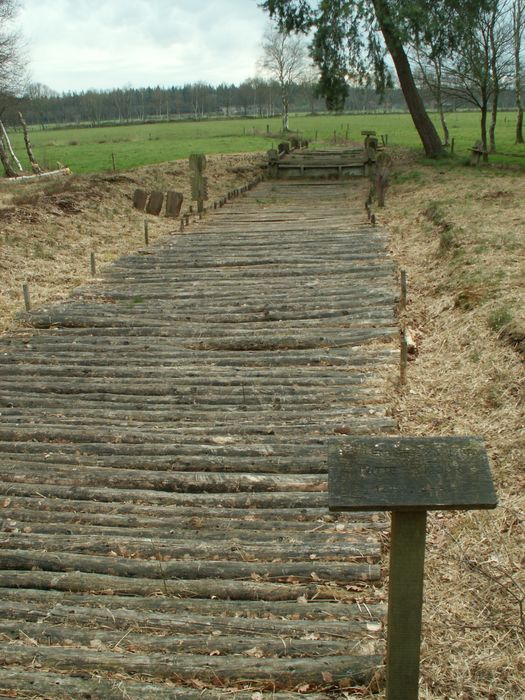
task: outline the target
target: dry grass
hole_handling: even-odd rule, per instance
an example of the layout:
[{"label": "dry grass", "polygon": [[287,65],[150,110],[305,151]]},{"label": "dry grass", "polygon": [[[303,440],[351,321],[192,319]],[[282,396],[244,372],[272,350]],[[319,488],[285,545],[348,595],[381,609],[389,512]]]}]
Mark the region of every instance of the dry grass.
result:
[{"label": "dry grass", "polygon": [[[425,698],[516,700],[525,699],[525,498],[524,494],[525,390],[523,358],[509,342],[512,328],[517,338],[524,329],[522,311],[525,307],[525,206],[522,176],[482,169],[438,169],[404,162],[398,168],[397,183],[392,186],[387,206],[378,219],[391,228],[394,257],[409,274],[409,304],[401,322],[412,329],[419,345],[417,358],[409,366],[407,387],[395,395],[396,415],[403,435],[479,435],[486,441],[500,502],[497,511],[433,514],[429,523],[421,696]],[[455,245],[443,245],[443,232],[453,232]]]},{"label": "dry grass", "polygon": [[[190,176],[186,160],[155,166],[148,166],[124,173],[64,178],[51,182],[0,183],[0,276],[2,287],[0,302],[0,333],[18,327],[17,315],[23,308],[22,284],[27,281],[30,287],[32,305],[36,306],[68,297],[72,288],[90,280],[90,252],[95,252],[98,269],[121,255],[137,250],[144,245],[144,214],[132,208],[132,196],[135,188],[177,190],[184,194],[183,211],[187,211],[190,201]],[[210,202],[249,181],[257,171],[262,157],[252,154],[209,156],[207,171]],[[149,217],[149,234],[152,245],[160,238],[178,231],[179,221],[160,217]]]}]

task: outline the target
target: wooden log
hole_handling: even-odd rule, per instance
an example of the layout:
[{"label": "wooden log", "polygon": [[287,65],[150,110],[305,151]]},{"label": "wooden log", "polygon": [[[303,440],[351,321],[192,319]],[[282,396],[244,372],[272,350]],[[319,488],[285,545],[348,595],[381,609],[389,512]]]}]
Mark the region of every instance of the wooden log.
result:
[{"label": "wooden log", "polygon": [[13,166],[10,159],[5,147],[3,138],[0,137],[0,162],[2,163],[6,177],[9,178],[17,178],[18,173]]},{"label": "wooden log", "polygon": [[1,139],[3,143],[9,152],[10,157],[16,165],[18,171],[22,172],[23,170],[22,166],[14,151],[8,134],[2,121],[0,119],[0,125]]},{"label": "wooden log", "polygon": [[153,215],[159,215],[162,209],[164,198],[163,192],[157,190],[153,190],[150,195],[146,207],[146,213]]},{"label": "wooden log", "polygon": [[[112,646],[121,639],[123,628],[134,634],[144,634],[143,640],[135,636],[135,645],[158,649],[158,640],[166,639],[166,634],[179,638],[183,636],[191,644],[191,637],[196,635],[199,645],[215,631],[229,637],[230,653],[241,653],[243,642],[245,651],[253,647],[253,637],[307,641],[302,650],[308,656],[308,646],[315,654],[316,641],[344,640],[347,652],[350,641],[367,639],[380,641],[381,623],[369,619],[345,620],[298,619],[299,605],[295,606],[294,620],[277,619],[275,611],[283,607],[266,602],[269,617],[225,615],[228,605],[223,605],[218,600],[211,615],[190,614],[172,606],[166,606],[163,612],[140,608],[127,609],[125,599],[123,607],[117,608],[111,596],[88,596],[94,607],[83,605],[70,606],[59,603],[50,608],[11,601],[9,605],[1,605],[3,619],[0,623],[1,631],[14,637],[21,624],[31,625],[30,629],[37,637],[43,634],[56,643],[62,643],[69,638],[63,627],[74,635],[76,627],[80,634],[75,641],[89,645],[89,638],[79,636],[91,633],[91,638],[103,639],[100,634],[107,630],[111,635],[116,631],[121,636],[114,639]],[[287,648],[281,643],[280,649],[269,647],[268,651],[271,655],[280,656],[287,655]],[[344,617],[351,611],[350,606],[339,605]],[[53,640],[53,632],[59,624],[61,628]],[[195,653],[207,653],[206,644],[203,650]],[[302,608],[308,607],[308,603],[303,603]],[[42,625],[43,614],[47,618]],[[105,607],[106,602],[112,607]]]},{"label": "wooden log", "polygon": [[125,553],[125,557],[156,558],[163,561],[170,559],[182,559],[193,555],[201,560],[213,560],[234,561],[240,558],[248,562],[263,561],[338,561],[343,562],[356,561],[377,562],[380,556],[380,550],[378,544],[367,542],[363,537],[354,542],[349,542],[347,537],[338,537],[335,543],[326,544],[323,537],[319,542],[316,537],[310,541],[291,544],[280,540],[274,535],[272,539],[260,541],[252,533],[248,541],[232,541],[226,549],[223,542],[218,541],[205,543],[167,541],[161,538],[155,542],[141,538],[132,537],[128,534],[112,538],[94,535],[80,535],[40,534],[32,532],[30,537],[10,533],[9,539],[0,540],[0,549],[9,548],[29,551],[38,549],[50,552],[54,550],[69,553],[111,556],[116,552]]},{"label": "wooden log", "polygon": [[103,595],[146,596],[165,595],[167,590],[170,596],[182,597],[207,598],[211,596],[218,600],[259,600],[274,601],[283,600],[294,601],[302,597],[309,599],[334,600],[334,588],[311,583],[305,584],[279,583],[255,581],[214,580],[212,591],[208,579],[193,580],[133,578],[81,572],[61,572],[16,571],[0,571],[0,588],[26,588],[72,592],[98,593]]},{"label": "wooden log", "polygon": [[2,609],[7,619],[23,618],[28,614],[36,615],[38,610],[53,611],[53,615],[67,615],[70,608],[87,616],[96,611],[97,625],[104,628],[109,621],[121,627],[134,623],[146,629],[148,625],[154,629],[171,628],[175,616],[192,621],[198,621],[198,615],[204,624],[216,618],[226,626],[232,617],[234,626],[241,620],[250,619],[256,623],[270,621],[276,631],[281,624],[293,622],[296,636],[302,636],[320,621],[324,623],[327,634],[336,638],[349,634],[354,623],[358,625],[364,622],[375,622],[369,632],[374,635],[378,629],[378,624],[384,622],[387,609],[384,603],[372,602],[354,603],[323,600],[279,601],[245,600],[241,607],[236,601],[190,598],[122,596],[20,588],[3,588],[2,593]]},{"label": "wooden log", "polygon": [[26,149],[31,166],[34,174],[42,174],[42,170],[37,162],[32,149],[32,145],[30,141],[29,136],[27,125],[25,121],[21,112],[18,112],[19,121],[22,127]]},{"label": "wooden log", "polygon": [[282,689],[293,687],[300,683],[322,688],[326,685],[325,674],[330,674],[331,682],[348,684],[367,685],[382,659],[378,656],[330,656],[308,659],[277,659],[242,657],[242,663],[236,656],[195,656],[184,654],[177,655],[177,666],[175,671],[172,659],[163,654],[130,654],[113,652],[82,650],[82,655],[75,649],[52,647],[26,647],[1,644],[0,651],[5,665],[31,665],[36,661],[44,667],[65,670],[78,670],[102,672],[120,672],[168,680],[190,680],[196,678],[205,683],[214,685],[218,676],[225,683],[248,682],[267,683],[269,688]]},{"label": "wooden log", "polygon": [[[29,638],[43,646],[58,645],[74,648],[90,647],[105,650],[115,649],[120,652],[160,653],[176,655],[183,649],[185,654],[223,656],[221,655],[249,655],[254,653],[263,658],[289,658],[347,655],[349,645],[348,640],[328,639],[297,639],[286,637],[284,631],[278,630],[279,637],[267,637],[262,635],[255,625],[254,637],[223,633],[220,624],[214,630],[212,625],[207,625],[208,631],[200,634],[188,632],[161,634],[140,634],[130,630],[137,629],[137,625],[131,622],[128,632],[123,635],[122,629],[115,632],[89,629],[77,629],[62,623],[60,627],[24,622],[10,623],[0,622],[0,632],[5,639],[17,643],[25,641]],[[352,639],[352,651],[356,656],[363,648],[370,652],[373,643],[366,639]],[[366,625],[363,625],[362,636],[367,636]],[[379,654],[381,650],[379,643],[375,651]],[[308,633],[314,636],[319,633]]]},{"label": "wooden log", "polygon": [[302,584],[310,581],[335,582],[378,580],[381,574],[377,565],[351,562],[344,563],[317,561],[277,563],[269,562],[248,562],[196,560],[190,562],[183,560],[167,560],[160,563],[127,558],[58,552],[43,553],[34,551],[0,549],[0,564],[4,569],[21,570],[40,568],[45,571],[80,571],[114,576],[159,579],[195,580],[200,579],[230,579],[238,581],[260,578],[276,582],[292,580]]},{"label": "wooden log", "polygon": [[[102,697],[106,700],[122,700],[124,693],[130,697],[146,700],[174,700],[180,698],[186,700],[218,700],[223,694],[215,689],[194,688],[189,685],[179,685],[172,682],[164,683],[148,683],[133,681],[129,679],[102,678],[99,674],[83,677],[79,674],[73,675],[36,671],[28,666],[28,670],[13,668],[0,669],[0,689],[18,693],[30,693],[33,698],[36,693],[43,697],[48,697],[54,700],[71,700],[71,698],[93,698]],[[257,692],[257,700],[297,700],[298,695],[294,692]],[[254,690],[235,692],[235,700],[254,700]],[[330,696],[323,693],[313,693],[308,695],[309,700],[330,700]]]}]

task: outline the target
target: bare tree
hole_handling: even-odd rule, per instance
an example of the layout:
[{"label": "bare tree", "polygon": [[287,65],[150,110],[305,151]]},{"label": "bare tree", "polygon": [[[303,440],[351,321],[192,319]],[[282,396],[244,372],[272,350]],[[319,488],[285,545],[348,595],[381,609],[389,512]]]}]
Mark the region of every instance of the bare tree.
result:
[{"label": "bare tree", "polygon": [[[491,0],[456,51],[454,57],[443,69],[443,92],[449,95],[477,106],[481,112],[480,127],[485,162],[489,151],[489,134],[490,136],[490,151],[494,152],[496,147],[495,134],[499,97],[502,90],[507,86],[512,74],[512,54],[509,42],[512,34],[508,26],[508,4],[506,0]],[[489,130],[488,128],[489,109],[492,117]]]},{"label": "bare tree", "polygon": [[512,27],[513,31],[512,35],[513,43],[514,65],[515,96],[517,113],[516,130],[516,143],[524,143],[523,130],[523,111],[521,89],[522,68],[521,63],[521,54],[525,25],[525,0],[513,0],[512,5]]},{"label": "bare tree", "polygon": [[13,29],[12,22],[18,9],[18,4],[17,0],[0,0],[0,94],[12,94],[22,87],[24,80],[24,67],[21,45],[21,40],[19,34]]},{"label": "bare tree", "polygon": [[443,76],[444,60],[442,56],[420,46],[414,47],[413,57],[418,69],[416,74],[416,78],[423,88],[429,91],[435,103],[440,119],[444,140],[444,145],[448,147],[450,138],[449,131],[445,115],[445,104],[443,90]]},{"label": "bare tree", "polygon": [[304,77],[308,65],[306,44],[300,35],[287,34],[280,31],[276,27],[272,27],[265,32],[262,44],[263,56],[260,62],[260,66],[269,76],[277,81],[281,92],[282,114],[282,127],[284,132],[289,130],[289,112],[290,92],[293,84],[300,82]]}]

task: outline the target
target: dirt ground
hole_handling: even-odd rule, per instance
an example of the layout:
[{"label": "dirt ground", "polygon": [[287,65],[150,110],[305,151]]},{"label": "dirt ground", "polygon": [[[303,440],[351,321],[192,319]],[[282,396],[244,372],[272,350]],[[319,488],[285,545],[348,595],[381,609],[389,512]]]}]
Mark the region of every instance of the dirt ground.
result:
[{"label": "dirt ground", "polygon": [[[392,232],[392,252],[400,268],[409,272],[409,303],[399,322],[410,330],[417,346],[409,364],[407,385],[401,388],[391,379],[391,401],[403,435],[480,435],[487,446],[501,505],[494,511],[435,513],[429,521],[422,660],[421,698],[428,700],[525,700],[525,390],[523,356],[525,293],[525,206],[523,174],[506,169],[426,166],[405,153],[397,153],[386,207],[376,211],[378,222]],[[95,251],[98,267],[143,245],[143,214],[133,209],[131,199],[135,187],[179,190],[185,194],[185,210],[189,202],[189,173],[185,163],[177,162],[120,173],[66,179],[46,184],[0,184],[0,272],[3,293],[0,299],[0,333],[20,325],[15,315],[23,308],[22,283],[28,280],[34,305],[67,297],[71,289],[90,280],[90,252]],[[242,155],[209,157],[210,202],[258,174],[262,156]],[[149,216],[151,241],[178,231],[179,221]]]}]

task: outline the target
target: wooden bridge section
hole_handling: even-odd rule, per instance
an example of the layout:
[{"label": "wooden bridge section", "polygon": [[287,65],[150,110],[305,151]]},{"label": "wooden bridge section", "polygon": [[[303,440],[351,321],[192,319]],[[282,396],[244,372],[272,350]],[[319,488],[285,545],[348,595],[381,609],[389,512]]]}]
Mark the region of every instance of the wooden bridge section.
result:
[{"label": "wooden bridge section", "polygon": [[0,691],[35,698],[225,698],[327,698],[333,688],[365,685],[383,662],[382,620],[384,611],[372,585],[380,579],[380,515],[329,516],[326,489],[327,440],[337,435],[383,433],[395,429],[384,403],[384,369],[397,358],[394,275],[384,232],[364,222],[365,183],[354,178],[348,182],[265,182],[164,244],[116,261],[101,278],[63,304],[33,311],[25,332],[0,339],[0,462],[3,485],[0,560]]}]

